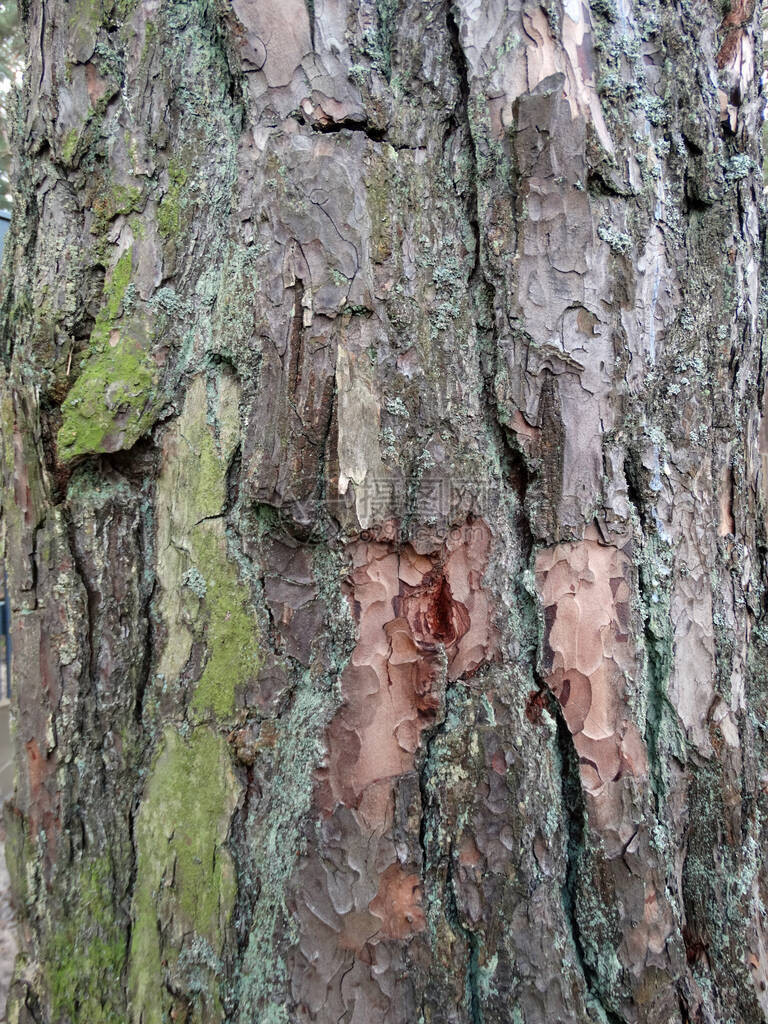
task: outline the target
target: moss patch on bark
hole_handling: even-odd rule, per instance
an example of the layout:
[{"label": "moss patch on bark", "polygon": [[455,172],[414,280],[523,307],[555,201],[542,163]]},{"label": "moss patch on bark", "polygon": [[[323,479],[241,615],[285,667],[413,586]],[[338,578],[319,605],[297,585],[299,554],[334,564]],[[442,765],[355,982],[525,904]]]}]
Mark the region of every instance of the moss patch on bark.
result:
[{"label": "moss patch on bark", "polygon": [[46,944],[45,960],[53,1021],[63,1019],[90,1024],[118,1024],[122,1022],[120,978],[124,967],[127,948],[127,938],[124,925],[117,921],[111,896],[113,884],[111,867],[108,858],[102,857],[79,864],[72,890],[76,898],[63,926],[52,935]]},{"label": "moss patch on bark", "polygon": [[[226,740],[207,727],[198,727],[186,739],[170,729],[165,732],[162,750],[153,767],[136,826],[137,876],[133,907],[134,925],[131,940],[130,992],[132,1020],[146,1024],[161,1024],[178,1005],[196,1005],[195,1020],[220,1021],[224,1016],[217,990],[222,970],[221,960],[236,892],[233,864],[225,845],[238,787],[231,769]],[[171,997],[169,990],[184,993],[183,997]]]},{"label": "moss patch on bark", "polygon": [[158,484],[158,548],[160,552],[161,611],[168,628],[168,638],[159,669],[167,684],[174,684],[188,660],[194,636],[200,638],[208,652],[190,704],[196,721],[212,717],[221,722],[233,717],[237,689],[256,677],[261,666],[260,631],[249,587],[241,578],[237,565],[229,558],[223,514],[227,498],[227,472],[238,441],[238,393],[234,381],[226,375],[215,378],[209,395],[202,375],[191,383],[185,405],[173,435],[166,440],[167,464]]},{"label": "moss patch on bark", "polygon": [[131,447],[149,426],[154,414],[153,400],[158,368],[148,353],[153,332],[148,317],[139,311],[128,314],[124,302],[132,270],[132,250],[127,250],[118,260],[104,289],[103,302],[90,337],[89,348],[82,371],[62,405],[62,423],[58,435],[59,455],[65,462],[88,453],[108,452]]}]

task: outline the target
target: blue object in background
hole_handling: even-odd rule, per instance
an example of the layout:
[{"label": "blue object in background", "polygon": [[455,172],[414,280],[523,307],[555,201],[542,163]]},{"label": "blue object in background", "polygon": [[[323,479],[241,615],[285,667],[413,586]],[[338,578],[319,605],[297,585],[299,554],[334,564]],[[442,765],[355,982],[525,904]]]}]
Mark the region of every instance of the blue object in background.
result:
[{"label": "blue object in background", "polygon": [[2,253],[3,242],[10,223],[10,213],[0,209],[0,253]]}]

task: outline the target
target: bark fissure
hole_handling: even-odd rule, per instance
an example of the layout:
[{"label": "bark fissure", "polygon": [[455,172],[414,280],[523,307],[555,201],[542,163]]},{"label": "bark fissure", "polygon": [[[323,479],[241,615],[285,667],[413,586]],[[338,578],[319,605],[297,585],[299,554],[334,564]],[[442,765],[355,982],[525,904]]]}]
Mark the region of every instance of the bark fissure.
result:
[{"label": "bark fissure", "polygon": [[[444,742],[448,725],[448,712],[452,699],[467,684],[461,679],[445,684],[443,701],[443,717],[429,732],[424,741],[424,755],[419,771],[419,787],[422,810],[419,831],[419,844],[421,852],[423,886],[438,907],[442,907],[450,924],[462,936],[467,948],[465,974],[466,1007],[471,1024],[484,1024],[478,971],[479,939],[476,933],[463,923],[457,900],[453,868],[455,854],[454,841],[449,837],[446,849],[440,845],[441,818],[438,797],[440,786],[440,765],[437,747]],[[442,873],[444,878],[439,894],[435,893],[435,883]],[[430,874],[434,875],[435,882],[430,880]]]},{"label": "bark fissure", "polygon": [[671,636],[661,629],[664,620],[659,613],[658,605],[665,600],[665,589],[660,592],[659,580],[649,579],[660,556],[655,553],[660,542],[655,517],[655,510],[645,499],[639,481],[639,467],[628,457],[624,463],[628,500],[637,518],[637,528],[640,538],[639,542],[643,558],[638,570],[638,595],[643,623],[643,633],[645,653],[645,670],[648,686],[645,720],[645,741],[647,745],[654,809],[657,817],[661,817],[666,789],[665,768],[661,754],[660,736],[665,724],[675,722],[675,714],[665,690],[665,682],[668,678],[672,659]]},{"label": "bark fissure", "polygon": [[586,838],[589,828],[587,807],[582,786],[579,755],[559,701],[544,681],[537,679],[540,689],[546,696],[546,708],[556,725],[556,741],[560,765],[561,797],[564,814],[565,844],[565,877],[561,888],[562,904],[576,956],[589,993],[601,1008],[609,1024],[624,1024],[624,1018],[607,1006],[596,972],[585,951],[578,910],[579,890],[585,883],[583,872]]},{"label": "bark fissure", "polygon": [[[76,526],[67,506],[63,505],[61,509],[66,528],[69,545],[76,575],[85,592],[86,598],[87,619],[84,625],[84,632],[87,644],[88,658],[87,664],[83,669],[83,682],[89,687],[97,672],[98,647],[95,640],[95,633],[98,609],[100,602],[100,596],[93,586],[86,568],[80,554]],[[80,706],[81,712],[85,712],[86,702],[81,699]]]},{"label": "bark fissure", "polygon": [[321,134],[332,134],[344,131],[361,133],[374,142],[380,142],[386,140],[387,133],[385,128],[376,128],[365,120],[357,120],[353,118],[346,118],[338,121],[326,121],[316,120],[311,123],[312,131]]}]

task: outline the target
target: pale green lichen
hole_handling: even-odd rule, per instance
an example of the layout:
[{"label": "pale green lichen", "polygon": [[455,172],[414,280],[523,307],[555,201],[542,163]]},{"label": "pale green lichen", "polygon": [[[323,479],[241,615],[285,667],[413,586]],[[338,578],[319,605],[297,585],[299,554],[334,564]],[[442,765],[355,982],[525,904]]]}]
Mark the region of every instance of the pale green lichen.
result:
[{"label": "pale green lichen", "polygon": [[254,844],[254,861],[251,869],[254,879],[258,879],[259,893],[239,981],[239,1024],[250,1024],[255,1020],[272,1024],[288,1024],[290,1019],[284,997],[287,980],[285,963],[275,959],[275,936],[297,938],[286,905],[286,888],[304,844],[304,818],[311,806],[314,787],[314,772],[324,752],[323,732],[329,712],[328,693],[306,678],[298,689],[290,710],[277,724],[277,736],[270,766],[271,784],[269,814],[259,810],[258,822],[250,818],[247,826],[258,839]]},{"label": "pale green lichen", "polygon": [[[225,739],[207,727],[198,727],[184,740],[170,728],[165,732],[162,749],[151,772],[136,825],[137,873],[132,913],[134,922],[131,938],[129,983],[132,1020],[138,1024],[162,1024],[168,1017],[172,1003],[165,980],[172,977],[174,990],[185,990],[186,997],[199,1003],[197,1020],[218,1022],[224,1017],[217,991],[222,957],[236,892],[233,864],[225,843],[238,792]],[[194,963],[196,975],[205,974],[207,985],[185,982],[190,961]],[[210,952],[203,962],[195,950],[203,943]]]},{"label": "pale green lichen", "polygon": [[726,180],[730,183],[734,183],[747,177],[752,173],[755,168],[754,162],[748,154],[739,153],[729,159],[725,167],[725,174]]},{"label": "pale green lichen", "polygon": [[619,255],[627,256],[631,254],[632,250],[632,239],[625,233],[617,230],[614,226],[607,222],[601,222],[598,226],[597,233],[600,239],[607,243],[610,247],[612,251]]},{"label": "pale green lichen", "polygon": [[197,569],[193,567],[184,573],[182,580],[182,584],[190,589],[201,599],[205,597],[207,589],[205,579]]}]

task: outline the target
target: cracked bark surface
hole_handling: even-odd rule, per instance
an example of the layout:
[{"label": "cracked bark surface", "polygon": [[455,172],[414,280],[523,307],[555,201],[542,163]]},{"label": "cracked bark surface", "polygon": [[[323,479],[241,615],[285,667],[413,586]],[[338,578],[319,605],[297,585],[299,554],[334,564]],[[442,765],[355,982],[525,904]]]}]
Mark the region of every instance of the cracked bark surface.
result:
[{"label": "cracked bark surface", "polygon": [[629,0],[533,4],[506,0],[184,0],[30,0],[25,12],[29,62],[16,113],[16,205],[4,255],[0,316],[4,539],[13,607],[17,785],[4,817],[21,940],[8,1010],[14,1024],[311,1024],[720,1024],[768,1019],[766,864],[768,670],[765,398],[760,10],[741,0],[728,6]]}]

